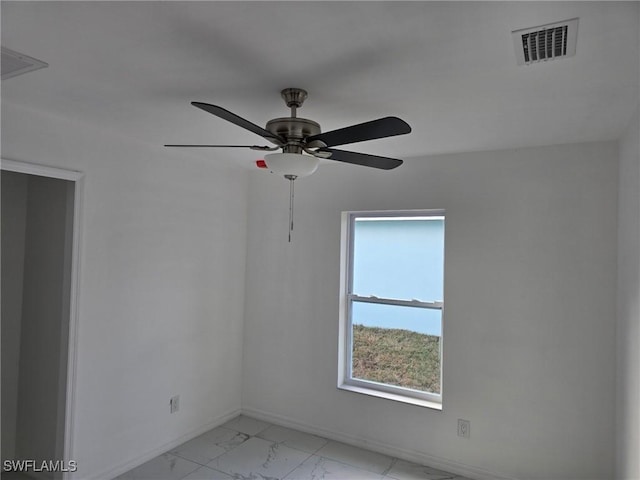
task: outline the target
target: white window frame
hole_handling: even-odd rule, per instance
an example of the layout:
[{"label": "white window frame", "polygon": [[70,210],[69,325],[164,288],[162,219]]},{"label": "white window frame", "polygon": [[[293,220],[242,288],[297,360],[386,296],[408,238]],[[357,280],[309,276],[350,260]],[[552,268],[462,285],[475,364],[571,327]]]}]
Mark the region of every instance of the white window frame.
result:
[{"label": "white window frame", "polygon": [[354,294],[352,290],[353,282],[353,268],[354,248],[353,233],[356,219],[368,218],[375,219],[387,218],[392,219],[418,219],[422,217],[433,219],[440,218],[445,220],[445,210],[432,210],[370,211],[360,211],[342,212],[340,300],[338,364],[338,388],[344,390],[435,409],[442,410],[442,368],[443,334],[440,338],[440,355],[441,383],[440,394],[432,393],[371,381],[352,378],[352,302],[372,303],[430,309],[437,309],[442,311],[442,321],[444,325],[444,302],[385,298],[370,296],[365,297]]}]

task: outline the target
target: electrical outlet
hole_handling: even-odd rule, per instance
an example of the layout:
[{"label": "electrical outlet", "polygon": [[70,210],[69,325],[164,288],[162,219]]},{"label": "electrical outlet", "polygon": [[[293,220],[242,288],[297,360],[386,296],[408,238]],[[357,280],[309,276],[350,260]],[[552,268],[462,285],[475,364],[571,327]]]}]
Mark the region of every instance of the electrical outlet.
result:
[{"label": "electrical outlet", "polygon": [[470,420],[458,419],[458,425],[457,432],[458,436],[465,438],[470,438]]},{"label": "electrical outlet", "polygon": [[179,395],[175,395],[177,396],[171,397],[169,404],[170,402],[170,413],[174,413],[178,411],[179,409],[179,399],[180,399]]}]

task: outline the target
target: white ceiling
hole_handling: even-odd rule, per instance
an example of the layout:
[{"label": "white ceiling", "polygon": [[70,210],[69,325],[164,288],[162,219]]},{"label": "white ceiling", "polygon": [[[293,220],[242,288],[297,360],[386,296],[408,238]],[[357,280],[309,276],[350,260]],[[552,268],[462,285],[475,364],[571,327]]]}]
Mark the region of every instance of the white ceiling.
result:
[{"label": "white ceiling", "polygon": [[[298,115],[318,121],[325,131],[389,115],[403,117],[414,129],[411,135],[348,146],[353,150],[404,158],[436,153],[484,150],[615,139],[623,133],[638,103],[639,39],[638,35],[639,3],[587,2],[71,2],[2,2],[2,45],[49,63],[48,68],[2,81],[2,100],[87,122],[152,145],[168,143],[221,143],[266,144],[261,138],[191,106],[191,100],[216,104],[262,126],[271,118],[289,115],[279,93],[284,87],[303,87],[310,96]],[[572,18],[580,17],[576,56],[529,66],[517,66],[510,31]],[[257,154],[248,150],[216,151],[173,150],[172,155],[213,155],[233,164],[250,166]]]}]

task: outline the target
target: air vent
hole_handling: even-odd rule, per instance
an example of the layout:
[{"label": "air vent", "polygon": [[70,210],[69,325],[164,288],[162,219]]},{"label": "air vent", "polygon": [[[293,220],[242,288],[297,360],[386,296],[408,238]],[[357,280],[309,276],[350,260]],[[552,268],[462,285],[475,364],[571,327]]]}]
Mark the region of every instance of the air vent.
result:
[{"label": "air vent", "polygon": [[542,62],[575,55],[577,38],[578,18],[530,28],[513,31],[512,33],[518,65],[525,65]]},{"label": "air vent", "polygon": [[3,80],[42,68],[48,67],[48,64],[34,58],[16,52],[4,47],[1,47],[1,79]]}]

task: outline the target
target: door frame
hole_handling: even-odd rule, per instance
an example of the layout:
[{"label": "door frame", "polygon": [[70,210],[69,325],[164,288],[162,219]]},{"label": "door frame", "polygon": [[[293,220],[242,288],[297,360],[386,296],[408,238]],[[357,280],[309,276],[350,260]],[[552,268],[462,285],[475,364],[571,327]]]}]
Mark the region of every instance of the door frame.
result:
[{"label": "door frame", "polygon": [[[84,179],[83,172],[24,162],[4,159],[0,159],[0,170],[64,180],[73,182],[74,197],[72,235],[69,302],[69,311],[66,382],[64,439],[63,454],[63,466],[67,467],[73,458],[74,446],[73,440],[74,424],[74,412],[77,369],[77,336],[79,309],[79,300],[81,245],[81,232]],[[65,480],[70,478],[70,472],[63,472],[62,478]]]}]

